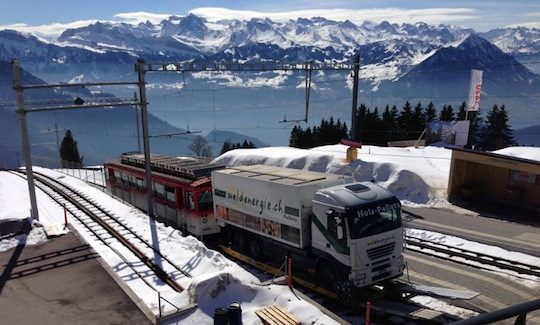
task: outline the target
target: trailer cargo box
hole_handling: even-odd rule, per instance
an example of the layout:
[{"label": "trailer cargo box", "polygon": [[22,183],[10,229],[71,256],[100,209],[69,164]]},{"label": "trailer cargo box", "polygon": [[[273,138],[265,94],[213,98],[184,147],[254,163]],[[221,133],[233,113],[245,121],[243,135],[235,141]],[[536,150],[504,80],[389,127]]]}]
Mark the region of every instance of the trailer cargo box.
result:
[{"label": "trailer cargo box", "polygon": [[238,166],[212,172],[213,197],[215,214],[220,224],[229,224],[276,240],[298,248],[303,248],[310,245],[310,217],[314,194],[318,189],[351,182],[353,178],[346,176],[329,174],[262,165],[252,165],[250,166]]}]

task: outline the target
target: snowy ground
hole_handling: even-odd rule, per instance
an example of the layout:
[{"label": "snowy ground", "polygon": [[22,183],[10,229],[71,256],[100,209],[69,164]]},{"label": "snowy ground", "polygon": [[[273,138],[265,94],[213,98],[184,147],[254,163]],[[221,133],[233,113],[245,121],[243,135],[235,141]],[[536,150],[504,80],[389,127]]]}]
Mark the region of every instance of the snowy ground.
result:
[{"label": "snowy ground", "polygon": [[[180,294],[169,292],[161,293],[179,307],[195,301],[198,305],[196,311],[170,323],[195,324],[210,323],[215,307],[225,307],[234,300],[241,303],[245,324],[256,323],[255,309],[274,303],[283,306],[304,323],[311,324],[330,324],[335,323],[314,307],[299,299],[285,286],[261,286],[257,279],[219,253],[208,249],[203,244],[191,236],[183,237],[179,231],[161,224],[152,224],[145,215],[76,178],[98,183],[103,181],[99,173],[72,171],[69,176],[53,171],[36,167],[40,171],[56,177],[81,189],[130,225],[136,232],[155,244],[165,255],[185,268],[193,277],[178,280],[187,290]],[[307,150],[279,147],[233,150],[217,158],[216,162],[231,165],[251,164],[258,163],[309,170],[352,175],[357,181],[375,180],[395,193],[405,205],[440,207],[452,207],[446,200],[446,190],[450,165],[451,150],[433,147],[417,148],[384,148],[372,146],[363,146],[356,161],[347,164],[344,160],[347,147],[342,145],[332,145]],[[6,172],[0,172],[0,219],[26,218],[30,216],[27,184],[21,178]],[[71,216],[70,222],[131,288],[154,312],[158,311],[157,294],[130,273],[128,268],[112,254],[109,249],[93,239]],[[464,241],[458,238],[425,231],[417,231],[423,236],[486,252],[492,251],[499,255],[515,258],[540,265],[540,261],[529,256],[516,255],[498,248]],[[43,225],[63,223],[64,211],[44,194],[37,190],[37,197],[40,220]],[[37,227],[28,236],[23,235],[0,242],[0,251],[8,250],[23,239],[29,245],[47,240],[41,228]],[[540,161],[540,148],[519,147],[503,149],[499,153]],[[468,316],[462,312],[441,304],[441,310]],[[438,304],[434,299],[423,301],[427,304]]]}]

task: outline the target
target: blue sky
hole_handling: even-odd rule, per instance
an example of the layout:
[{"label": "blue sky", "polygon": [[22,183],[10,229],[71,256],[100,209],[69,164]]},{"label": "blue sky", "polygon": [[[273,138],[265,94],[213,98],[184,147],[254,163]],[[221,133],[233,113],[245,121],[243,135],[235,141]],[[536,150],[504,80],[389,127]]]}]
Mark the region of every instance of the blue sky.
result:
[{"label": "blue sky", "polygon": [[[434,24],[442,23],[474,28],[478,31],[486,31],[494,28],[517,24],[540,27],[540,1],[534,0],[505,1],[499,0],[487,1],[483,0],[471,1],[458,0],[452,1],[378,1],[338,0],[334,1],[322,0],[296,0],[251,1],[239,0],[230,1],[158,0],[95,0],[90,1],[70,0],[1,0],[0,5],[0,28],[7,28],[16,24],[45,27],[55,23],[65,24],[95,19],[117,21],[132,20],[135,15],[117,15],[126,13],[143,12],[164,15],[185,15],[192,11],[199,14],[208,14],[208,18],[214,18],[223,15],[229,17],[248,17],[267,14],[274,20],[284,20],[294,14],[328,16],[332,19],[350,19],[355,22],[364,19],[371,19],[376,21],[385,20],[392,22],[408,22],[423,21]],[[231,11],[200,9],[209,7],[236,10]],[[338,11],[333,11],[329,9],[345,9]],[[141,14],[137,14],[138,18],[145,17]]]}]

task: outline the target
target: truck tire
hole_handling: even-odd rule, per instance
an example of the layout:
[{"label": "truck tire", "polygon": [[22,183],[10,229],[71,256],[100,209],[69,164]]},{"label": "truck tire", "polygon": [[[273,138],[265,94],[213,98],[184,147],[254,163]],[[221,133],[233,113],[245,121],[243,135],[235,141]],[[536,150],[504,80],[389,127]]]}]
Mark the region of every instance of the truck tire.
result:
[{"label": "truck tire", "polygon": [[241,253],[245,253],[247,249],[247,237],[245,233],[243,231],[239,230],[235,230],[232,235],[232,246],[234,250]]},{"label": "truck tire", "polygon": [[249,243],[248,250],[249,254],[253,259],[257,260],[261,260],[262,256],[263,258],[263,253],[260,240],[257,236],[251,236],[249,239]]},{"label": "truck tire", "polygon": [[334,266],[330,262],[323,260],[318,265],[316,271],[316,276],[317,284],[325,288],[333,291],[336,287],[335,286],[338,279],[337,272]]}]

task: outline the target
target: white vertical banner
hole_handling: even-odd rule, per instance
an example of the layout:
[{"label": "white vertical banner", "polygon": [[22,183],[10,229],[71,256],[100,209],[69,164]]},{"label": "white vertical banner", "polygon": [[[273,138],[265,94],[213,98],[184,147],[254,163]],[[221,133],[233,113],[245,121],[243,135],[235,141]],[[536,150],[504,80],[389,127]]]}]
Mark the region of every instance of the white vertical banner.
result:
[{"label": "white vertical banner", "polygon": [[471,69],[471,75],[469,95],[467,109],[467,111],[478,111],[479,109],[481,93],[483,71],[479,70]]}]

